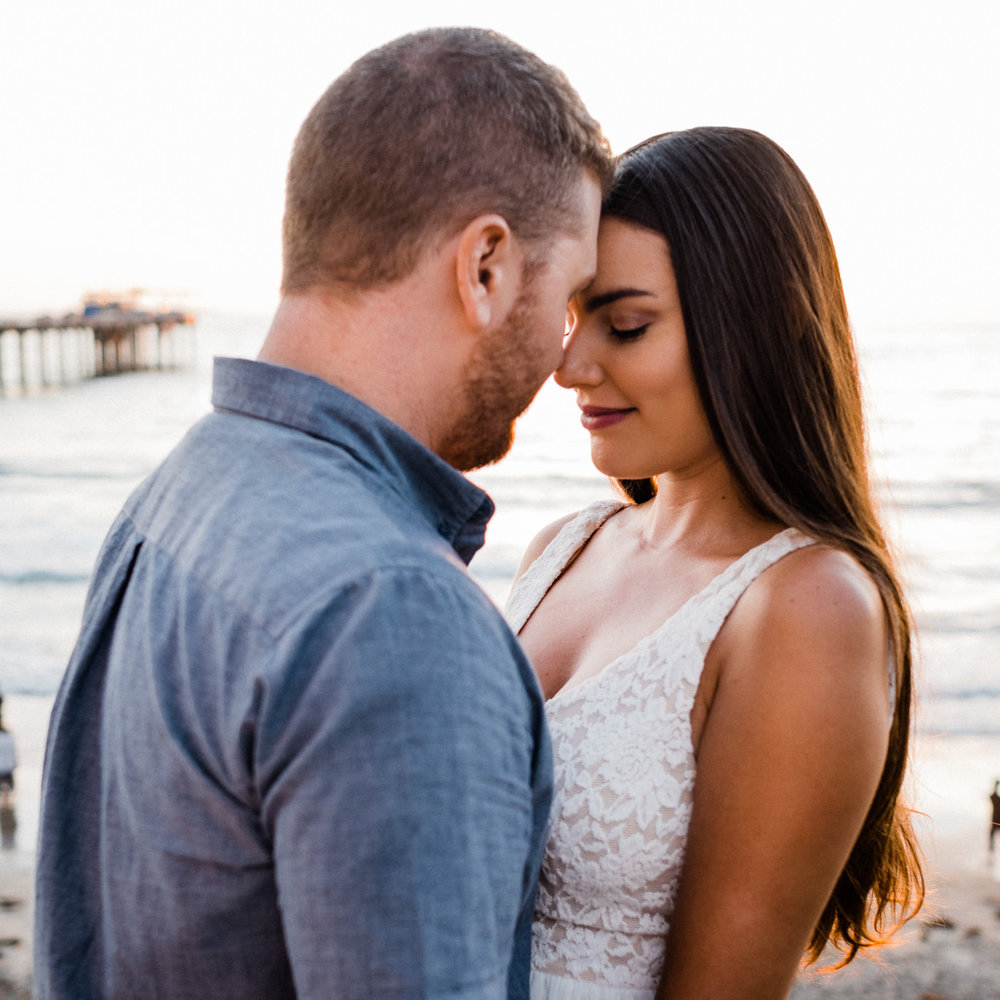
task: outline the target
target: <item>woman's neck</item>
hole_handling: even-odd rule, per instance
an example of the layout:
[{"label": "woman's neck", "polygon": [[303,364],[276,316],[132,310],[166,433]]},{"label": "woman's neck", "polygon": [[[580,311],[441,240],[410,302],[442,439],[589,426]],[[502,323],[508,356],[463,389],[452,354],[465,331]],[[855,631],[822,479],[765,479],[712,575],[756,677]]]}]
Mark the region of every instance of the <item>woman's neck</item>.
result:
[{"label": "woman's neck", "polygon": [[742,551],[759,543],[781,529],[784,525],[760,515],[749,506],[725,463],[721,459],[697,475],[688,477],[662,476],[657,479],[657,496],[636,510],[640,544],[650,548],[680,547],[695,552]]}]

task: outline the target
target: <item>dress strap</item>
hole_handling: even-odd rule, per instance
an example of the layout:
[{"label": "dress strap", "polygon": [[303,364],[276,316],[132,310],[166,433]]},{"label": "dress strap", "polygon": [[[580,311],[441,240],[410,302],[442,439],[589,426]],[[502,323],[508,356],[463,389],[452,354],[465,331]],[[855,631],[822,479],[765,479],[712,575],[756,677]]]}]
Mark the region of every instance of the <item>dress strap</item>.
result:
[{"label": "dress strap", "polygon": [[566,523],[516,582],[507,601],[504,613],[510,627],[515,633],[519,632],[547,592],[594,533],[605,521],[628,504],[620,500],[606,499],[588,505]]},{"label": "dress strap", "polygon": [[815,543],[814,539],[793,528],[787,528],[748,551],[713,579],[705,589],[691,598],[675,616],[683,622],[698,621],[699,643],[705,653],[724,622],[737,602],[756,579],[767,569],[792,552]]}]

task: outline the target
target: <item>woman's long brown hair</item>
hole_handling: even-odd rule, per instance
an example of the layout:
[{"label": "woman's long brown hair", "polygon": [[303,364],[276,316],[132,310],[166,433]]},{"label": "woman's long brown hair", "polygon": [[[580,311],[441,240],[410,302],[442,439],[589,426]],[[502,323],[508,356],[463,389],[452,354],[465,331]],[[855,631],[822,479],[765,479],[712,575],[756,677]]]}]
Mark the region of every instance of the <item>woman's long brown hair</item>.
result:
[{"label": "woman's long brown hair", "polygon": [[[811,937],[807,957],[815,962],[829,941],[842,951],[845,965],[863,948],[884,942],[895,927],[918,911],[925,891],[919,855],[901,790],[908,758],[912,689],[912,621],[872,494],[859,376],[836,254],[826,222],[811,187],[790,157],[775,142],[751,130],[724,128],[700,128],[654,137],[622,155],[603,212],[663,234],[669,247],[680,295],[693,372],[716,440],[748,503],[760,513],[851,554],[868,571],[880,592],[889,624],[895,683],[895,703],[887,756],[875,797],[847,863]],[[621,480],[618,486],[639,504],[655,495],[654,480]]]}]

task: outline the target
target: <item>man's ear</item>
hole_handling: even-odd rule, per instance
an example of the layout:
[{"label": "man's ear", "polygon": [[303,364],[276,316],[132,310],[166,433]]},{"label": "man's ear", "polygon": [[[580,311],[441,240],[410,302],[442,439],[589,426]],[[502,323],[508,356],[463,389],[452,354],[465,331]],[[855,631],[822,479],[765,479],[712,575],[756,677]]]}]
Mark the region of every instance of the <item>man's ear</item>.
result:
[{"label": "man's ear", "polygon": [[523,256],[507,222],[502,216],[493,214],[478,217],[466,225],[460,233],[456,256],[456,272],[457,290],[467,321],[474,330],[481,330],[501,323],[519,296],[522,276]]}]

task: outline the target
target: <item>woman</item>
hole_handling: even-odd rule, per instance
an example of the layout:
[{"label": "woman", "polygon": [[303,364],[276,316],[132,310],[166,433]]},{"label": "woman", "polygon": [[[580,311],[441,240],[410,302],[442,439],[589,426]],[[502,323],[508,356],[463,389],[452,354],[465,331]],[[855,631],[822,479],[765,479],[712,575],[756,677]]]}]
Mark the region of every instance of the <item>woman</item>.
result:
[{"label": "woman", "polygon": [[857,369],[834,248],[815,196],[788,154],[757,132],[709,127],[655,137],[623,155],[602,217],[596,279],[573,303],[558,384],[575,390],[597,469],[618,482],[627,502],[602,501],[549,527],[529,546],[507,612],[538,672],[546,697],[556,763],[556,795],[536,914],[532,997],[568,1000],[781,998],[787,995],[804,954],[814,961],[829,941],[841,948],[845,961],[884,936],[889,918],[919,906],[923,881],[906,812],[898,799],[907,757],[911,688],[910,619],[870,493]]}]

